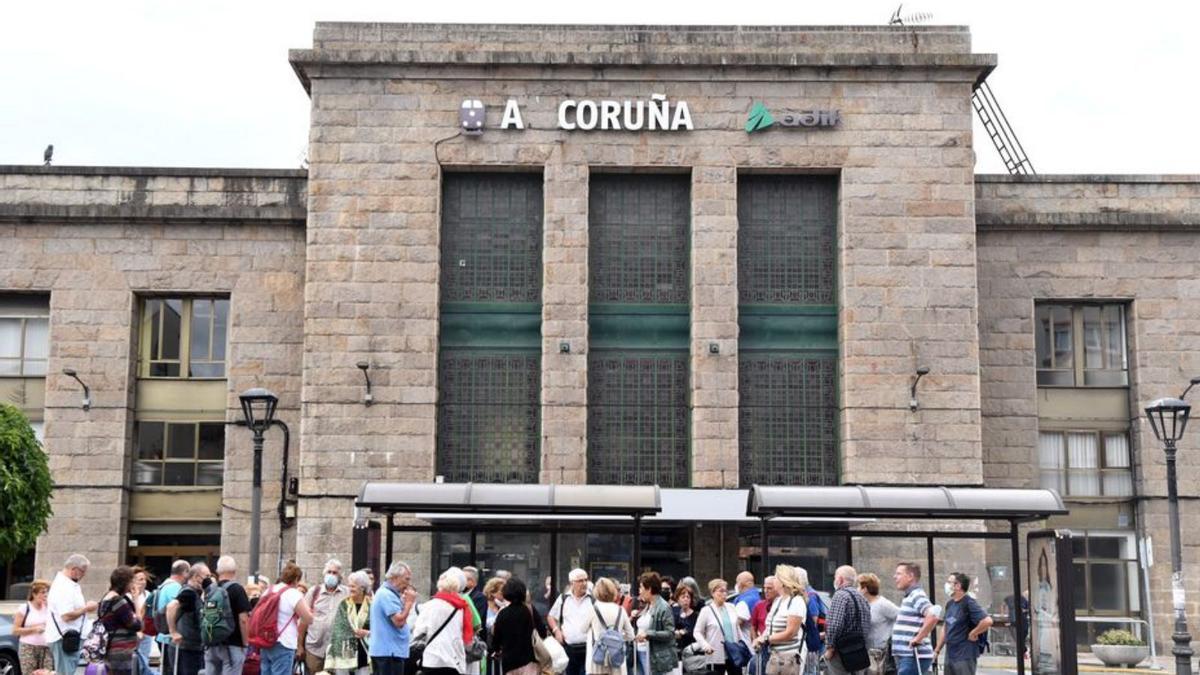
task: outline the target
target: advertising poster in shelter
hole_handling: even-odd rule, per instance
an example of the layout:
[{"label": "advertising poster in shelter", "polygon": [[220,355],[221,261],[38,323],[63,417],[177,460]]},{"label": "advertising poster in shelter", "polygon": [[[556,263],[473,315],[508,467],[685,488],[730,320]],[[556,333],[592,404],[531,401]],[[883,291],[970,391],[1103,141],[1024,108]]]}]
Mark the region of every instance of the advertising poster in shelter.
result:
[{"label": "advertising poster in shelter", "polygon": [[1027,539],[1030,608],[1031,612],[1030,649],[1032,671],[1036,674],[1076,675],[1077,671],[1074,623],[1073,589],[1070,532],[1065,530],[1048,530],[1030,533]]}]

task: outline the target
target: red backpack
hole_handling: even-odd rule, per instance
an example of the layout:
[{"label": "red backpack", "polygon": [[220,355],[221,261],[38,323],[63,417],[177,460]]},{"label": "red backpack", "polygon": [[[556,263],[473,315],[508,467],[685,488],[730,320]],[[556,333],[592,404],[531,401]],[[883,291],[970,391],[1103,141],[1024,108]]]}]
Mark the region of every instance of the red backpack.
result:
[{"label": "red backpack", "polygon": [[[250,616],[248,641],[249,645],[261,649],[268,649],[275,646],[282,631],[278,625],[278,610],[283,590],[275,591],[273,588],[260,598]],[[297,618],[295,612],[282,629],[284,629]]]}]

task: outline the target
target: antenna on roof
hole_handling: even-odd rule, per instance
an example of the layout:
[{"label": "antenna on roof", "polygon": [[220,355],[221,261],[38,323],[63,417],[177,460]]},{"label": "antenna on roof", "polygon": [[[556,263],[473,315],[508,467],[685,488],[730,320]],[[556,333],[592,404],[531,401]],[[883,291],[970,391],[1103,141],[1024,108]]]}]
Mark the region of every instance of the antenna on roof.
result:
[{"label": "antenna on roof", "polygon": [[901,15],[903,4],[901,3],[889,19],[889,25],[911,25],[928,22],[934,17],[931,12],[917,12],[906,15]]}]

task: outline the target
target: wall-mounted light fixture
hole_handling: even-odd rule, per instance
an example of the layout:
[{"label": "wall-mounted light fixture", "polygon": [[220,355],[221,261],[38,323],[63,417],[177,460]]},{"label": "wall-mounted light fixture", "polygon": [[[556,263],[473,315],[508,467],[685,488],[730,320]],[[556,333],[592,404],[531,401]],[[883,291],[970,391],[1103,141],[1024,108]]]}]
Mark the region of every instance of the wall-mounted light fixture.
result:
[{"label": "wall-mounted light fixture", "polygon": [[720,353],[720,348],[719,343],[715,342],[710,342],[708,346],[708,350],[710,354],[714,354],[715,355]]},{"label": "wall-mounted light fixture", "polygon": [[1186,399],[1186,397],[1190,390],[1198,384],[1200,384],[1200,377],[1193,377],[1190,381],[1187,387],[1180,396],[1179,399],[1182,400]]},{"label": "wall-mounted light fixture", "polygon": [[76,370],[69,368],[63,368],[63,374],[73,378],[82,386],[84,393],[81,405],[83,410],[90,410],[91,402],[89,387],[78,377]]},{"label": "wall-mounted light fixture", "polygon": [[369,363],[365,361],[359,361],[356,365],[363,373],[366,383],[366,392],[364,395],[363,401],[364,405],[369,406],[373,403],[372,385],[368,373],[369,367]]},{"label": "wall-mounted light fixture", "polygon": [[909,404],[910,410],[914,412],[918,409],[919,405],[917,397],[917,386],[922,377],[928,374],[931,370],[927,367],[919,367],[916,371],[916,376],[911,386],[910,393],[910,400]]},{"label": "wall-mounted light fixture", "polygon": [[571,349],[570,343],[567,341],[561,341],[559,344],[559,352],[563,354],[570,353]]}]

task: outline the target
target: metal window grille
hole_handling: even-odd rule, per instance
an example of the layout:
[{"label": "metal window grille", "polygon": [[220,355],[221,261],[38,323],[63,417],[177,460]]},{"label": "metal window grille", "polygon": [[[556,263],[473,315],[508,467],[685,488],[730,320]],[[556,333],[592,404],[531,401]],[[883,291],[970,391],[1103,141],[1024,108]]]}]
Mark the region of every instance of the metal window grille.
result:
[{"label": "metal window grille", "polygon": [[437,425],[437,472],[450,482],[537,483],[540,457],[540,354],[535,351],[486,351],[443,348],[439,357],[439,399]]},{"label": "metal window grille", "polygon": [[664,487],[685,487],[690,484],[690,460],[688,390],[688,353],[591,350],[588,359],[588,443],[587,460],[588,482],[599,484],[658,484]]},{"label": "metal window grille", "polygon": [[541,174],[503,173],[451,173],[444,176],[443,187],[441,250],[441,301],[446,302],[540,302],[542,283],[543,180]]},{"label": "metal window grille", "polygon": [[837,453],[836,359],[833,355],[808,355],[741,352],[739,356],[739,472],[742,485],[837,485],[839,476]]},{"label": "metal window grille", "polygon": [[756,175],[740,177],[738,187],[738,279],[739,301],[744,304],[800,305],[835,305],[837,183],[834,177]]},{"label": "metal window grille", "polygon": [[685,304],[689,301],[688,238],[690,215],[690,183],[687,175],[594,175],[589,184],[589,234],[590,302],[595,303]]}]

